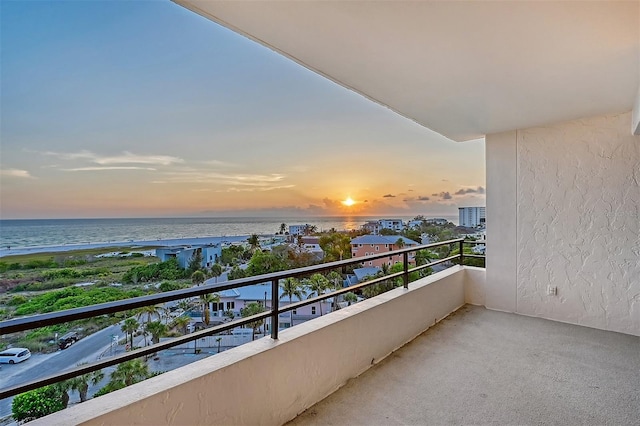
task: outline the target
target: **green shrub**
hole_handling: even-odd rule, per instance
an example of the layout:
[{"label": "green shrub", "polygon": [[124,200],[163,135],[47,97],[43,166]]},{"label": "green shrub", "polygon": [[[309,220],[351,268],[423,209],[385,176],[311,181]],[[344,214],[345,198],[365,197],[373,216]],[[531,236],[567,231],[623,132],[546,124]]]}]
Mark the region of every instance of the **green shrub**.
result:
[{"label": "green shrub", "polygon": [[22,265],[22,269],[30,269],[53,268],[57,268],[59,265],[51,258],[49,259],[45,260],[31,260],[27,262],[28,263]]},{"label": "green shrub", "polygon": [[139,290],[131,290],[125,291],[113,287],[95,288],[69,287],[64,289],[50,292],[37,296],[22,304],[16,310],[15,315],[29,315],[39,313],[51,312],[102,303],[134,297],[141,296],[145,293]]},{"label": "green shrub", "polygon": [[22,304],[27,302],[27,298],[24,298],[26,297],[19,295],[15,295],[17,296],[13,296],[7,303],[8,306],[17,306],[22,305]]},{"label": "green shrub", "polygon": [[62,392],[57,388],[53,386],[46,386],[16,396],[12,403],[12,413],[14,420],[19,422],[33,420],[64,409],[64,405],[62,399]]}]

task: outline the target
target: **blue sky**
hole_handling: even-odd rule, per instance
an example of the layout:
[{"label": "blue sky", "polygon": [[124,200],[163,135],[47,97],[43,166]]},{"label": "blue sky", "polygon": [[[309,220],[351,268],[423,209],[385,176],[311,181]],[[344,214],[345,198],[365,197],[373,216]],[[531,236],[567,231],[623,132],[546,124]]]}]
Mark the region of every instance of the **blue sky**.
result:
[{"label": "blue sky", "polygon": [[[247,214],[264,215],[368,215],[455,214],[459,205],[484,205],[484,142],[454,143],[349,91],[255,43],[168,1],[49,1],[27,2],[1,1],[1,73],[0,218],[115,217],[144,217]],[[341,203],[348,196],[357,202],[349,208]]]}]

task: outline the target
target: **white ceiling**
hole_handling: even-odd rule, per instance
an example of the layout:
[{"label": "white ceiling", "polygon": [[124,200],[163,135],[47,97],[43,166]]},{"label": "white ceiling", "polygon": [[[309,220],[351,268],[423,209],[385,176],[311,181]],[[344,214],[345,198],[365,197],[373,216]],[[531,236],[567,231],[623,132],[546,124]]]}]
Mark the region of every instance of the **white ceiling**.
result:
[{"label": "white ceiling", "polygon": [[491,2],[421,1],[239,1],[173,0],[179,4],[277,51],[305,66],[451,139],[460,141],[478,138],[488,134],[608,113],[630,111],[633,107],[640,81],[640,1],[564,2],[516,1]]}]

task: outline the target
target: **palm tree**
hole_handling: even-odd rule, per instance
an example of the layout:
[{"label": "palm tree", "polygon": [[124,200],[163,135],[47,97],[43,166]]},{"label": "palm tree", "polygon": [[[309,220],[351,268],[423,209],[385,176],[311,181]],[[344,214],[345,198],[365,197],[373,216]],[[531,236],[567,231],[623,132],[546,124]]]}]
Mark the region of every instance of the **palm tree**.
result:
[{"label": "palm tree", "polygon": [[259,247],[260,249],[260,243],[259,236],[256,234],[252,234],[247,240],[250,246],[250,252],[253,254]]},{"label": "palm tree", "polygon": [[[339,290],[343,288],[343,280],[342,275],[335,271],[331,271],[327,276],[329,283],[329,288],[335,290]],[[334,297],[333,309],[334,311],[339,309],[338,303],[338,299],[339,295]]]},{"label": "palm tree", "polygon": [[166,311],[166,307],[165,309],[163,305],[159,304],[157,305],[150,305],[142,307],[138,309],[137,317],[138,321],[139,321],[146,316],[146,320],[145,323],[148,323],[152,321],[155,316],[160,320]]},{"label": "palm tree", "polygon": [[136,319],[132,317],[125,319],[120,329],[130,337],[130,348],[133,348],[134,344],[133,343],[133,336],[134,334],[138,329],[140,325]]},{"label": "palm tree", "polygon": [[404,241],[401,237],[396,240],[395,245],[396,245],[398,249],[402,249],[405,245],[405,243]]},{"label": "palm tree", "polygon": [[430,262],[434,259],[434,254],[428,250],[424,249],[416,252],[415,256],[416,266],[418,266],[426,264]]},{"label": "palm tree", "polygon": [[162,337],[166,334],[167,330],[167,326],[159,321],[148,322],[145,326],[145,330],[151,334],[152,338],[152,344],[156,344],[160,342],[160,337]]},{"label": "palm tree", "polygon": [[281,223],[280,225],[280,229],[279,233],[282,234],[284,234],[286,230],[286,225],[285,223]]},{"label": "palm tree", "polygon": [[[139,321],[146,316],[146,321],[144,321],[145,326],[152,321],[154,317],[158,317],[158,321],[162,318],[162,314],[167,310],[161,305],[148,305],[138,309],[137,319]],[[146,329],[145,332],[144,337],[145,343],[145,347],[147,344]]]},{"label": "palm tree", "polygon": [[174,326],[182,330],[183,334],[187,334],[187,327],[189,324],[191,320],[189,317],[185,316],[182,316],[175,318],[173,322]]},{"label": "palm tree", "polygon": [[[261,303],[251,302],[244,307],[240,310],[242,318],[244,318],[264,312],[264,308]],[[252,342],[255,338],[255,335],[260,327],[264,322],[263,318],[260,320],[254,321],[248,324],[253,330],[252,335]]]},{"label": "palm tree", "polygon": [[202,271],[198,270],[192,273],[191,277],[192,283],[199,286],[201,284],[205,281],[206,277],[205,275]]},{"label": "palm tree", "polygon": [[223,270],[221,265],[217,263],[214,263],[211,267],[210,272],[212,277],[213,276],[215,279],[216,284],[217,282],[218,277],[222,274]]},{"label": "palm tree", "polygon": [[357,297],[354,293],[350,292],[349,292],[344,295],[344,300],[348,302],[349,306],[357,301]]},{"label": "palm tree", "polygon": [[64,409],[66,409],[68,405],[70,397],[69,392],[72,388],[72,384],[71,380],[66,380],[52,384],[53,388],[60,392],[61,397],[61,401]]},{"label": "palm tree", "polygon": [[[304,296],[301,284],[298,280],[292,277],[284,279],[280,285],[282,292],[280,299],[288,297],[290,305],[292,303],[292,299],[295,295],[301,301]],[[290,310],[290,325],[293,326],[293,320],[292,317],[294,311]]]},{"label": "palm tree", "polygon": [[117,366],[115,371],[111,375],[110,383],[121,384],[125,386],[129,386],[140,381],[144,380],[150,376],[150,371],[147,364],[143,361],[139,359],[136,359],[128,361],[122,363]]},{"label": "palm tree", "polygon": [[203,311],[202,318],[204,323],[208,326],[210,322],[210,317],[211,313],[210,306],[211,303],[218,303],[220,299],[218,295],[214,293],[215,294],[209,294],[201,295],[200,298],[203,305]]},{"label": "palm tree", "polygon": [[[316,273],[311,276],[306,282],[307,289],[309,290],[308,298],[315,296],[319,296],[324,293],[327,288],[329,287],[330,283],[322,274]],[[317,303],[319,304],[320,316],[322,316],[322,302],[320,301]]]},{"label": "palm tree", "polygon": [[[86,401],[89,387],[90,384],[95,386],[104,379],[104,374],[101,369],[90,373],[87,373],[80,376],[75,377],[69,380],[71,384],[71,389],[78,391],[81,403]],[[78,366],[88,363],[82,363]]]}]

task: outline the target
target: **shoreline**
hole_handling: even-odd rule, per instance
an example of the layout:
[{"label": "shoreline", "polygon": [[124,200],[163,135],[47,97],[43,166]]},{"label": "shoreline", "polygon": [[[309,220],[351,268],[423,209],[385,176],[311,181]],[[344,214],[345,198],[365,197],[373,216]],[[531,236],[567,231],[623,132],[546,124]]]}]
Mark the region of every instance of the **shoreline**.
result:
[{"label": "shoreline", "polygon": [[[121,248],[148,247],[166,247],[187,245],[196,245],[245,242],[249,237],[249,235],[239,235],[237,236],[211,237],[194,237],[151,240],[96,242],[78,243],[58,245],[8,248],[4,247],[0,248],[0,258],[15,256],[20,255],[50,253],[61,253],[70,251],[105,248]],[[263,238],[274,236],[271,234],[269,235],[258,235]]]}]

